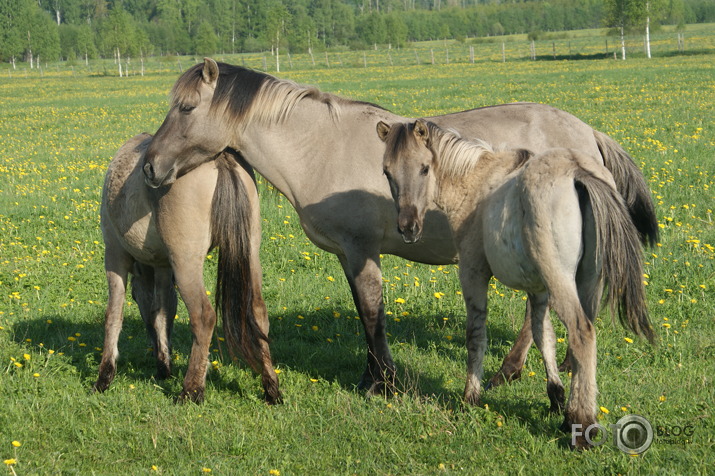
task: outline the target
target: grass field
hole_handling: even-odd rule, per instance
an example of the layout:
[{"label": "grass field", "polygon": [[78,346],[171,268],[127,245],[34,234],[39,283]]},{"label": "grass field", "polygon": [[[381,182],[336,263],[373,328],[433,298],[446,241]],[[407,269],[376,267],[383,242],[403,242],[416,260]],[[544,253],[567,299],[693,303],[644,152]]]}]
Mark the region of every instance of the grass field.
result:
[{"label": "grass field", "polygon": [[[106,166],[116,149],[134,133],[157,130],[167,109],[167,94],[178,74],[172,69],[124,78],[48,68],[41,74],[0,72],[0,459],[7,474],[277,474],[608,473],[710,473],[715,464],[714,369],[715,341],[715,155],[715,52],[711,46],[694,54],[622,61],[610,59],[457,63],[356,67],[295,67],[280,75],[352,98],[379,103],[397,113],[417,117],[512,101],[539,101],[565,109],[618,140],[635,157],[652,189],[662,234],[657,247],[645,251],[648,304],[661,340],[657,349],[633,337],[603,314],[598,322],[600,424],[609,425],[630,413],[645,416],[657,432],[650,450],[638,457],[627,456],[609,443],[583,453],[568,451],[569,437],[557,430],[562,418],[550,415],[539,353],[532,349],[522,380],[484,393],[484,408],[465,408],[460,401],[465,375],[464,313],[454,266],[426,266],[387,256],[383,260],[384,288],[390,336],[402,392],[391,399],[367,399],[354,387],[364,367],[364,336],[337,259],[309,244],[288,201],[262,182],[264,292],[271,319],[272,346],[286,404],[270,408],[261,401],[260,379],[244,366],[231,363],[218,341],[212,352],[205,404],[176,406],[191,340],[185,309],[179,311],[175,333],[175,377],[161,383],[153,380],[154,363],[136,306],[128,302],[117,378],[107,394],[90,395],[100,357],[106,289],[99,218],[101,184]],[[488,377],[495,372],[521,326],[525,296],[494,283],[490,292],[489,349],[485,366]],[[565,353],[565,330],[558,326],[558,355]],[[213,281],[214,255],[209,256],[206,281]]]}]

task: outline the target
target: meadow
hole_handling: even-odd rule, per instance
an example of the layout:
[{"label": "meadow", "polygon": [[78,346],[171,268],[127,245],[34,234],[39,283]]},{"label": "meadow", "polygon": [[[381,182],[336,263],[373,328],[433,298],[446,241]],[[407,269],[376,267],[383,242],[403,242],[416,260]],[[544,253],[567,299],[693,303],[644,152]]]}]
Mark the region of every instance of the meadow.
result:
[{"label": "meadow", "polygon": [[[651,186],[661,233],[658,245],[644,251],[648,304],[660,344],[655,348],[627,333],[604,312],[597,321],[600,424],[607,426],[632,413],[649,419],[655,434],[652,446],[642,456],[627,456],[609,442],[584,453],[568,450],[569,436],[557,430],[562,418],[548,414],[543,365],[537,351],[532,349],[521,380],[484,393],[482,408],[465,407],[460,400],[466,373],[465,320],[455,266],[426,266],[385,255],[383,269],[389,338],[398,369],[399,392],[389,398],[366,398],[355,386],[364,368],[364,334],[337,259],[309,243],[289,202],[262,180],[264,294],[271,319],[272,349],[285,399],[284,405],[269,407],[262,402],[260,380],[244,364],[232,362],[218,336],[212,349],[205,404],[174,405],[186,367],[191,338],[185,308],[177,313],[174,342],[175,375],[167,381],[155,381],[153,359],[136,306],[127,301],[117,377],[108,393],[91,395],[103,343],[103,314],[107,296],[99,215],[103,174],[116,149],[136,132],[155,132],[167,111],[167,95],[178,74],[174,61],[142,75],[117,78],[108,62],[85,72],[81,67],[47,67],[41,72],[0,70],[0,462],[0,470],[12,474],[436,474],[631,473],[694,474],[711,472],[715,461],[713,358],[715,354],[715,53],[710,36],[703,40],[704,50],[619,61],[607,58],[501,61],[501,46],[479,61],[411,62],[412,51],[365,67],[359,54],[352,65],[313,65],[305,55],[279,75],[351,98],[378,103],[398,114],[417,117],[512,101],[544,102],[566,110],[616,139],[631,153]],[[485,364],[486,378],[496,371],[521,326],[526,296],[494,282],[490,291],[489,348]],[[261,56],[217,58],[260,68]],[[209,254],[204,277],[212,290],[216,255]],[[559,358],[566,351],[565,330],[557,325]],[[197,59],[181,58],[184,69]]]}]

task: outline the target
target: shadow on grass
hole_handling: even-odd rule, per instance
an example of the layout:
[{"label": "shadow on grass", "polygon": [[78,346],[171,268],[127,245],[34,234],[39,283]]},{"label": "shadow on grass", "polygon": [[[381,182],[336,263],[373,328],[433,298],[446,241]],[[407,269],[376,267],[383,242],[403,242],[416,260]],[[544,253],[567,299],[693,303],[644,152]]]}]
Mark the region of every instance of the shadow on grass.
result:
[{"label": "shadow on grass", "polygon": [[[276,365],[333,383],[350,392],[363,393],[356,387],[366,365],[366,345],[362,326],[353,309],[338,308],[319,310],[309,313],[290,312],[271,320],[271,350]],[[103,323],[79,323],[57,315],[49,314],[41,317],[16,322],[13,327],[14,340],[21,344],[51,349],[68,360],[89,392],[97,376],[104,336]],[[119,342],[120,356],[117,363],[117,376],[130,382],[145,382],[154,380],[155,361],[141,317],[129,313],[125,318]],[[426,398],[458,413],[465,409],[460,392],[451,391],[446,384],[447,378],[402,362],[397,358],[397,390],[419,399]],[[525,394],[522,398],[517,390],[514,397],[496,397],[493,391],[483,392],[483,403],[502,415],[521,420],[533,434],[554,434],[561,421],[548,413],[548,400],[545,393],[540,401],[531,401]],[[390,326],[391,342],[406,342],[420,353],[434,352],[436,343],[444,342],[443,330],[427,317],[416,317],[406,326]],[[180,392],[192,339],[187,319],[175,321],[173,337],[173,351],[184,357],[174,367],[172,377],[155,385],[171,400]],[[489,353],[500,362],[518,333],[510,322],[494,320],[489,326]],[[249,398],[250,394],[261,395],[260,385],[248,390],[237,378],[210,371],[207,379],[214,388],[230,392],[238,398]],[[450,360],[448,366],[464,367],[464,353],[437,347],[439,358]],[[228,364],[231,360],[226,346],[214,337],[210,359],[219,359]],[[464,334],[451,340],[451,349],[464,347]],[[499,367],[485,369],[485,383]],[[245,364],[239,362],[232,364],[245,369]],[[565,446],[570,439],[563,436]],[[216,336],[223,334],[218,327]],[[516,382],[507,385],[520,385]]]}]

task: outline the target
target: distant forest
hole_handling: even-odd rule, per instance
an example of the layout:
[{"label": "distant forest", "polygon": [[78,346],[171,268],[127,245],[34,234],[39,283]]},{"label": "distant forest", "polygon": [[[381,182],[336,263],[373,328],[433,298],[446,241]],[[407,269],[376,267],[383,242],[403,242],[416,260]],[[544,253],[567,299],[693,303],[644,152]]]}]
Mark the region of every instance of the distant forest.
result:
[{"label": "distant forest", "polygon": [[[640,0],[350,0],[0,0],[0,59],[4,62],[97,58],[192,54],[203,55],[275,50],[301,52],[343,48],[364,49],[377,45],[405,46],[408,42],[449,38],[461,40],[471,37],[494,36],[517,33],[532,33],[604,27],[607,3],[636,3]],[[659,5],[653,16],[652,26],[663,24],[683,25],[689,23],[715,22],[715,0],[651,0],[650,5]]]}]

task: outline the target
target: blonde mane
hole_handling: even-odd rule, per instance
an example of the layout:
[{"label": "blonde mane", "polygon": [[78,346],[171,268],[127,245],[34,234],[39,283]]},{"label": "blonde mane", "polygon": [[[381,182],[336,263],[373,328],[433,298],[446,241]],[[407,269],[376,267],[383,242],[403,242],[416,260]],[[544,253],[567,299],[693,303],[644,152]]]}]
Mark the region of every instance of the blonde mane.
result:
[{"label": "blonde mane", "polygon": [[310,98],[327,105],[328,113],[332,120],[336,122],[340,119],[340,106],[336,96],[320,91],[317,87],[301,85],[292,81],[267,76],[245,118],[246,124],[255,121],[264,124],[283,123],[301,100]]},{"label": "blonde mane", "polygon": [[[232,127],[243,129],[252,122],[267,124],[279,124],[285,121],[301,100],[310,98],[326,105],[331,120],[338,121],[340,117],[340,103],[345,101],[335,96],[321,91],[315,87],[300,85],[292,81],[276,78],[264,73],[224,63],[218,63],[219,75],[211,102],[210,113],[225,114]],[[185,72],[174,85],[170,97],[172,106],[191,105],[195,106],[199,99],[199,88],[201,84],[203,63],[199,63]]]},{"label": "blonde mane", "polygon": [[494,153],[493,148],[486,142],[478,139],[474,140],[468,140],[461,138],[459,134],[455,131],[442,129],[433,123],[426,122],[429,131],[430,143],[429,147],[434,155],[439,173],[446,178],[452,178],[462,176],[468,173],[479,161],[484,155]]}]

